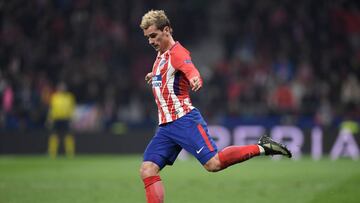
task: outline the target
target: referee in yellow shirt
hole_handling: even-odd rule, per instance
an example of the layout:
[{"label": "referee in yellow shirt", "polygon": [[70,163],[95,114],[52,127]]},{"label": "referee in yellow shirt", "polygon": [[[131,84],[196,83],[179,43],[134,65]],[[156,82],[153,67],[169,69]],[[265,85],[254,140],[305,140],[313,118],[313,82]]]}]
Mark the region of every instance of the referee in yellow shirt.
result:
[{"label": "referee in yellow shirt", "polygon": [[62,137],[64,141],[64,147],[66,156],[70,158],[74,157],[75,151],[75,141],[73,136],[70,131],[70,122],[73,116],[76,104],[75,97],[72,93],[68,91],[65,82],[60,82],[57,86],[56,92],[52,94],[50,101],[49,108],[48,117],[48,121],[52,129],[52,132],[49,138],[48,143],[48,152],[51,158],[56,158],[58,151],[60,140]]}]

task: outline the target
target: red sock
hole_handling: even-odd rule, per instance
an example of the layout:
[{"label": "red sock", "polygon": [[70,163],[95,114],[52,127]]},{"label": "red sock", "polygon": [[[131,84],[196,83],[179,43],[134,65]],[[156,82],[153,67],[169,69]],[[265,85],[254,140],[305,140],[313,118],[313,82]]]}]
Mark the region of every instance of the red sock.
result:
[{"label": "red sock", "polygon": [[147,203],[163,203],[164,197],[164,189],[160,176],[151,176],[144,179],[143,180],[145,186]]},{"label": "red sock", "polygon": [[221,168],[224,169],[228,167],[229,166],[245,161],[255,156],[256,156],[260,155],[260,151],[258,145],[249,145],[245,146],[230,146],[225,148],[218,153],[219,159],[221,164]]}]

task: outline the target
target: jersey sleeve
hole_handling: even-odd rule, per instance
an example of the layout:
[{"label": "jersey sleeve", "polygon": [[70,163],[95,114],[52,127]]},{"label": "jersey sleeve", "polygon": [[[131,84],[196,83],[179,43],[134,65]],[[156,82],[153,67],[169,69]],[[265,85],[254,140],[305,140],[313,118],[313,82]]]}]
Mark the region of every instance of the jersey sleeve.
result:
[{"label": "jersey sleeve", "polygon": [[200,73],[199,72],[196,68],[192,62],[191,58],[189,53],[184,51],[179,51],[177,52],[172,52],[171,55],[171,63],[173,67],[177,70],[179,70],[184,73],[187,79],[189,80],[195,77],[200,77]]}]

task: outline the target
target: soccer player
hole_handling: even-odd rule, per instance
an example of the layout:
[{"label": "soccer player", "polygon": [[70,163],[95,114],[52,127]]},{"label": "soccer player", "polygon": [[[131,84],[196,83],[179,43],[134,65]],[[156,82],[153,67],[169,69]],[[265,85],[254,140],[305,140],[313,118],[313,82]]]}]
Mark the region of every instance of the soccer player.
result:
[{"label": "soccer player", "polygon": [[57,90],[51,97],[49,106],[48,121],[52,128],[52,132],[48,140],[48,153],[54,160],[57,156],[59,147],[60,139],[59,137],[63,137],[64,143],[64,147],[66,155],[70,158],[74,157],[75,153],[75,141],[74,137],[70,132],[70,122],[73,116],[75,109],[76,102],[75,97],[72,93],[68,91],[65,82],[60,82],[57,86]]},{"label": "soccer player", "polygon": [[143,162],[140,169],[140,174],[145,186],[147,202],[152,203],[164,202],[164,187],[159,175],[160,170],[167,165],[172,165],[182,149],[186,150],[194,156],[203,166],[208,172],[216,172],[259,155],[282,155],[291,158],[292,154],[285,146],[270,139],[270,137],[262,136],[257,144],[244,146],[229,146],[218,152],[217,147],[208,132],[207,125],[200,113],[192,104],[189,95],[190,89],[196,92],[202,87],[203,83],[199,72],[194,65],[190,56],[190,52],[172,37],[172,28],[169,20],[163,10],[151,10],[142,17],[140,26],[149,43],[157,52],[157,56],[151,72],[145,76],[145,81],[152,85],[152,89],[158,109],[159,126],[156,133],[148,145],[144,153]]}]

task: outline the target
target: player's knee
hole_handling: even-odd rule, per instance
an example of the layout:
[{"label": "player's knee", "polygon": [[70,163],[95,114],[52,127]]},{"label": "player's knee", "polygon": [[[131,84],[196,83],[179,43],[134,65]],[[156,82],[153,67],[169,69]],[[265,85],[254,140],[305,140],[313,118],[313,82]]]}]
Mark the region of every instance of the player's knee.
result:
[{"label": "player's knee", "polygon": [[146,179],[145,178],[158,175],[158,174],[160,170],[158,166],[154,163],[150,162],[143,162],[140,168],[140,175],[142,179]]},{"label": "player's knee", "polygon": [[209,172],[216,172],[221,170],[221,166],[220,161],[218,157],[218,155],[216,155],[210,159],[207,163],[203,165],[205,169]]}]

